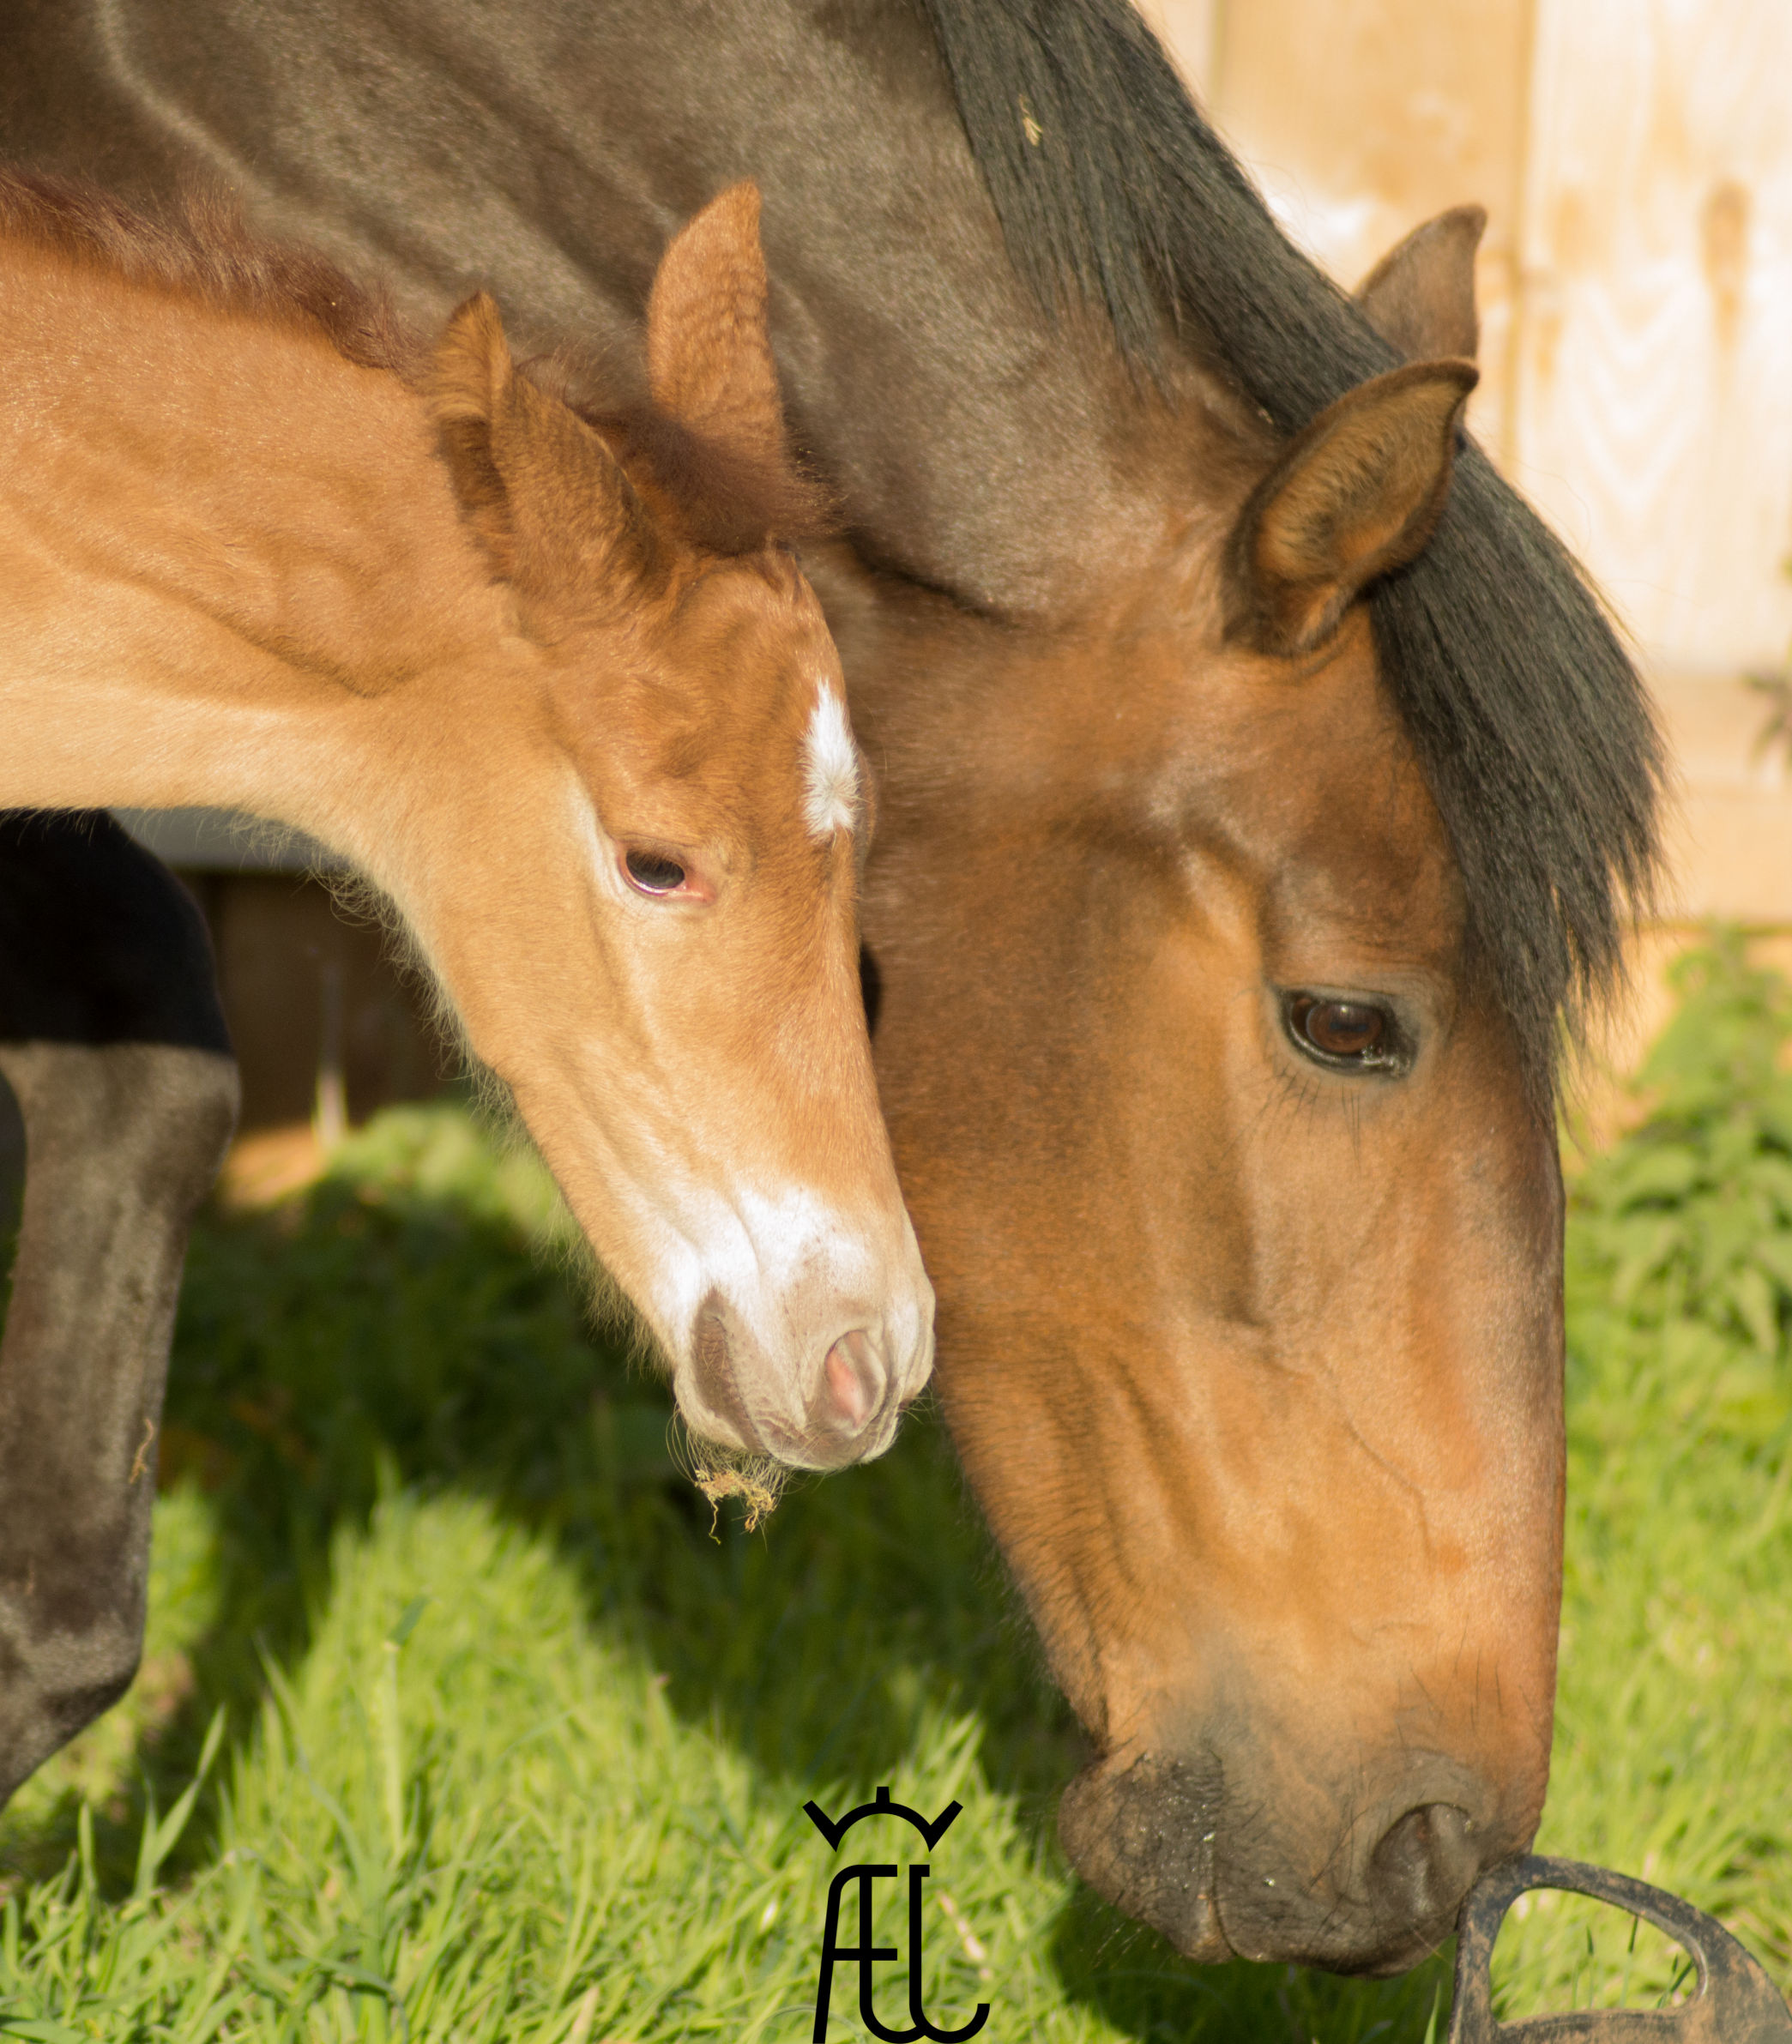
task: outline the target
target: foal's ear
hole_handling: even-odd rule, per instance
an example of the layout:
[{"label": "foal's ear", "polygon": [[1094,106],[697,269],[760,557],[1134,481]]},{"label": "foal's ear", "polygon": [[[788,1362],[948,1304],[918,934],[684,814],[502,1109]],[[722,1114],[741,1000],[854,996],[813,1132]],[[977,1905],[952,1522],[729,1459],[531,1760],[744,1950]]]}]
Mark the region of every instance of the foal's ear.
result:
[{"label": "foal's ear", "polygon": [[462,516],[479,538],[496,575],[511,581],[523,598],[589,597],[599,583],[633,564],[650,541],[649,526],[625,474],[602,440],[564,404],[516,373],[496,304],[481,292],[456,310],[434,353],[425,394]]},{"label": "foal's ear", "polygon": [[1459,418],[1479,371],[1468,361],[1445,360],[1412,364],[1362,384],[1320,413],[1288,447],[1246,503],[1229,541],[1226,558],[1227,637],[1264,653],[1287,656],[1312,651],[1330,636],[1349,604],[1373,578],[1408,563],[1421,551],[1434,528],[1447,495]]},{"label": "foal's ear", "polygon": [[775,473],[785,461],[784,419],[767,322],[767,277],[759,235],[760,194],[753,182],[743,181],[725,190],[688,222],[669,244],[655,277],[648,305],[647,346],[650,393],[655,403],[698,437],[719,446],[747,467]]},{"label": "foal's ear", "polygon": [[1446,357],[1474,359],[1479,342],[1475,291],[1475,256],[1487,224],[1486,209],[1475,203],[1451,208],[1415,228],[1382,258],[1355,291],[1355,300],[1376,331],[1413,362]]}]

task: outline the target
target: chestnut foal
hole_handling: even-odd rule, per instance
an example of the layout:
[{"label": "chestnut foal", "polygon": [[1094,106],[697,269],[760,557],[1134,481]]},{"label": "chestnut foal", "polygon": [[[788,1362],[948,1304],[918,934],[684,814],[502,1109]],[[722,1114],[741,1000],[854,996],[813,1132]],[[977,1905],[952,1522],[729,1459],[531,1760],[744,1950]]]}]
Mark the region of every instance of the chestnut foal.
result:
[{"label": "chestnut foal", "polygon": [[605,1268],[638,1307],[671,1363],[679,1408],[699,1435],[805,1467],[831,1467],[882,1452],[931,1369],[932,1303],[881,1122],[857,979],[856,873],[868,827],[868,794],[823,614],[787,547],[808,499],[786,455],[752,185],[733,186],[685,227],[659,267],[647,331],[648,400],[582,415],[512,360],[492,299],[466,302],[431,351],[411,340],[386,307],[307,254],[254,244],[222,219],[152,226],[86,189],[0,177],[0,807],[225,805],[299,828],[340,850],[393,902],[476,1056],[506,1087]]}]

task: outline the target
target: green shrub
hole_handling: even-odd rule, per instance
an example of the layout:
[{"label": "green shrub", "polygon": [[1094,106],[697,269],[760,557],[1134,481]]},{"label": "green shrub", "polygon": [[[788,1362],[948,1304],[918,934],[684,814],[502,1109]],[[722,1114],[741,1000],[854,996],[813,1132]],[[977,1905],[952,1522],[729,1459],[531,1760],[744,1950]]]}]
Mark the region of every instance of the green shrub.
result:
[{"label": "green shrub", "polygon": [[1640,1125],[1589,1165],[1575,1187],[1571,1278],[1573,1308],[1580,1317],[1615,1316],[1640,1329],[1686,1320],[1773,1360],[1784,1357],[1792,1322],[1792,1073],[1784,1067],[1784,1049],[1792,1034],[1792,991],[1777,974],[1749,964],[1741,933],[1731,930],[1679,959],[1671,973],[1680,1005],[1638,1074],[1635,1089],[1648,1106]]}]

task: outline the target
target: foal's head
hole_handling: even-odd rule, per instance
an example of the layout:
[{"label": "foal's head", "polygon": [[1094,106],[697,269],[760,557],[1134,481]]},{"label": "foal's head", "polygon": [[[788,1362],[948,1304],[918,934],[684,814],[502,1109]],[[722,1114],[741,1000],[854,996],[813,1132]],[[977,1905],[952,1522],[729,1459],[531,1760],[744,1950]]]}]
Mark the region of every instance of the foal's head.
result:
[{"label": "foal's head", "polygon": [[779,532],[801,512],[766,334],[756,190],[744,184],[715,202],[673,240],[656,279],[647,338],[650,402],[626,413],[582,415],[512,364],[495,306],[481,296],[461,308],[436,352],[426,393],[458,501],[499,587],[509,663],[500,699],[469,705],[475,742],[440,745],[443,820],[401,893],[480,1057],[505,1082],[607,1270],[637,1304],[672,1362],[681,1411],[707,1438],[818,1468],[882,1451],[932,1366],[932,1297],[894,1176],[870,1061],[857,968],[856,877],[870,826],[870,787],[848,722],[840,666],[819,607]]}]

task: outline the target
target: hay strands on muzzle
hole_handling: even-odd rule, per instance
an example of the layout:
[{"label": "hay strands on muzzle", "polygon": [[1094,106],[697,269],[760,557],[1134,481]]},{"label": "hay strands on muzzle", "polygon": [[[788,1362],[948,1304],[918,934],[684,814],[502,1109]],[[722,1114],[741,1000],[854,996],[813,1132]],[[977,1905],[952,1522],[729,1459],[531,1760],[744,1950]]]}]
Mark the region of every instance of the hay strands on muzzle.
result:
[{"label": "hay strands on muzzle", "polygon": [[[1622,1874],[1567,1860],[1532,1855],[1514,1858],[1490,1869],[1464,1899],[1458,1922],[1453,2011],[1446,2044],[1792,2044],[1792,2014],[1758,1962],[1716,1920],[1680,1898]],[[1536,2017],[1506,2025],[1493,2014],[1488,1967],[1494,1942],[1508,1909],[1521,1894],[1537,1888],[1583,1893],[1649,1921],[1681,1945],[1698,1968],[1697,1993],[1673,2009],[1589,2011]]]}]

